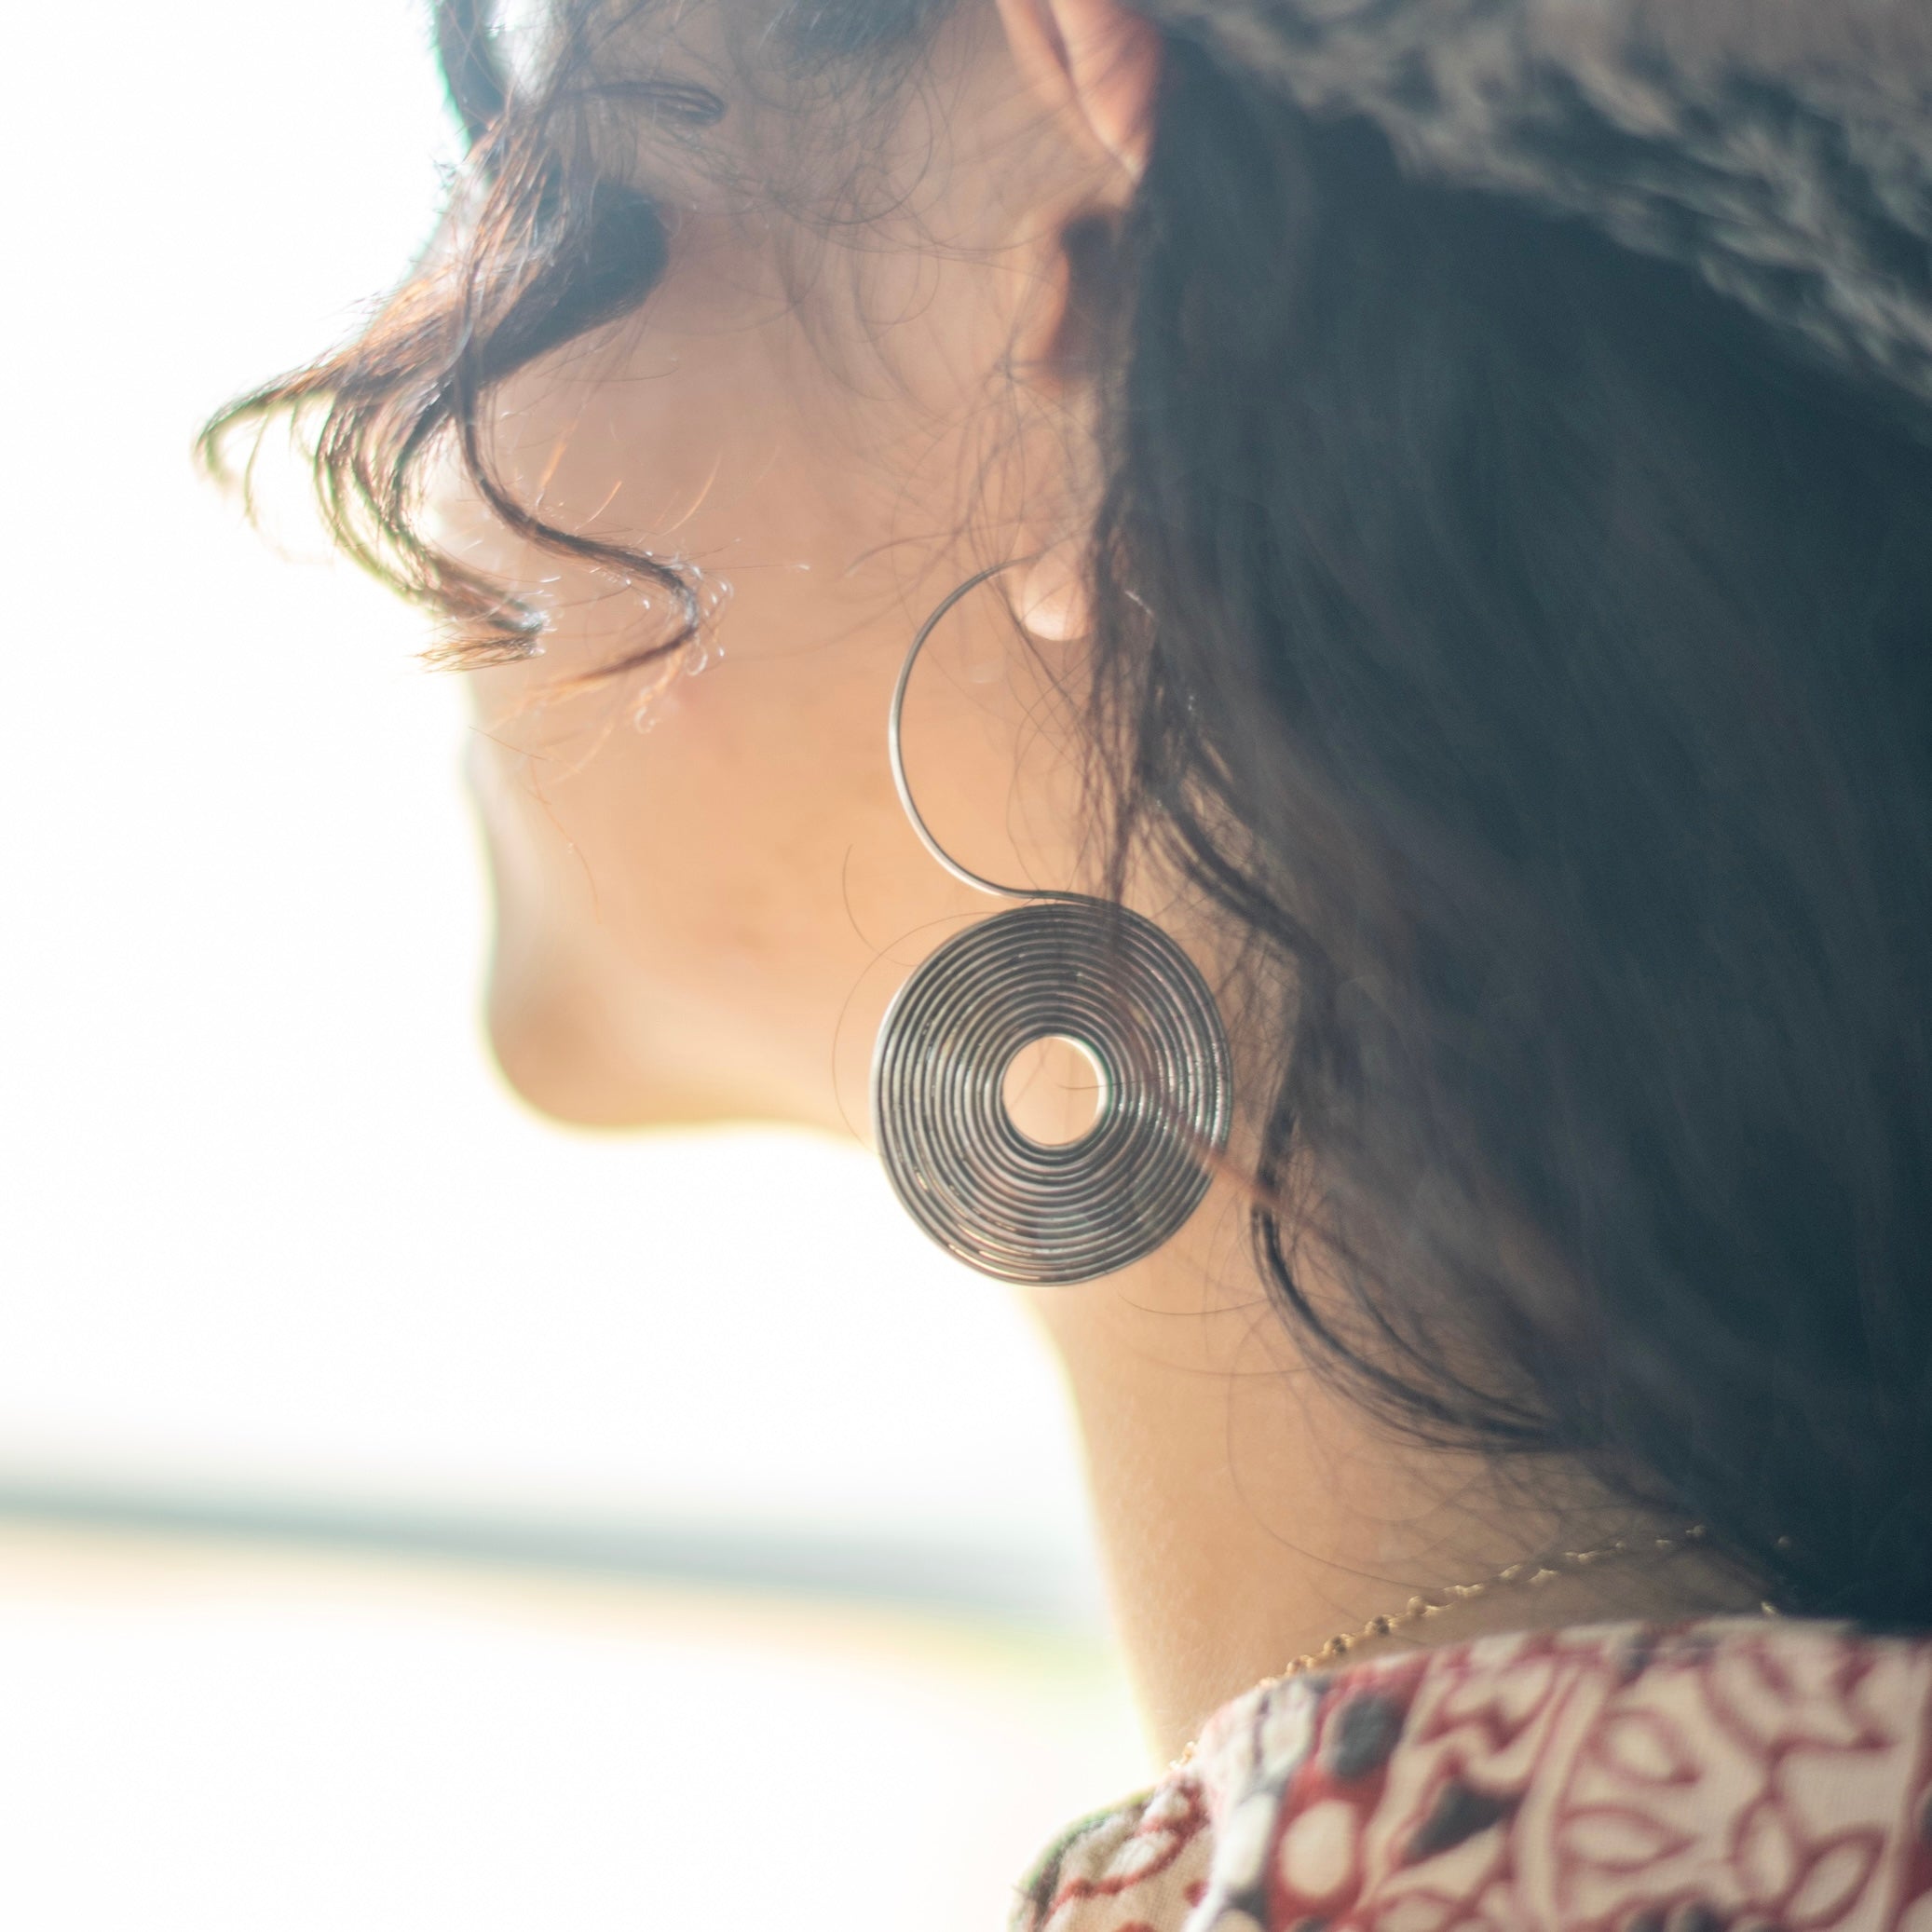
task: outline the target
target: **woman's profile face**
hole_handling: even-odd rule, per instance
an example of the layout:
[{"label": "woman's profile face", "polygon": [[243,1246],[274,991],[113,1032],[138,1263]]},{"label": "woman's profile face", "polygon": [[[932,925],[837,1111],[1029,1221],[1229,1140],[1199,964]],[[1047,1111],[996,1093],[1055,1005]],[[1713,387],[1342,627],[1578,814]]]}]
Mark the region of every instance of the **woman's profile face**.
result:
[{"label": "woman's profile face", "polygon": [[[919,620],[947,590],[987,562],[1042,549],[1064,534],[1077,400],[1052,367],[1065,290],[1057,233],[1097,171],[1027,102],[997,36],[944,34],[930,58],[944,86],[913,88],[868,130],[880,143],[867,195],[880,211],[848,230],[822,219],[812,134],[782,102],[732,98],[700,155],[645,141],[617,162],[665,211],[671,238],[666,276],[634,315],[520,372],[491,399],[494,458],[510,493],[557,525],[612,537],[694,569],[714,611],[700,674],[592,675],[639,647],[653,621],[638,589],[521,541],[454,482],[436,507],[444,546],[550,612],[541,655],[476,675],[471,766],[498,891],[490,1027],[507,1076],[537,1106],[574,1121],[615,1124],[741,1115],[863,1123],[865,1063],[880,1013],[906,970],[963,915],[990,906],[949,879],[918,847],[894,796],[884,744],[890,690]],[[935,830],[965,861],[995,875],[1063,882],[1074,863],[1068,802],[1079,775],[1055,690],[1074,647],[1024,641],[1010,614],[1025,578],[1016,572],[966,602],[933,642],[905,714],[910,779]],[[729,21],[718,8],[680,32],[714,34]],[[693,42],[689,58],[716,73],[714,53]]]}]

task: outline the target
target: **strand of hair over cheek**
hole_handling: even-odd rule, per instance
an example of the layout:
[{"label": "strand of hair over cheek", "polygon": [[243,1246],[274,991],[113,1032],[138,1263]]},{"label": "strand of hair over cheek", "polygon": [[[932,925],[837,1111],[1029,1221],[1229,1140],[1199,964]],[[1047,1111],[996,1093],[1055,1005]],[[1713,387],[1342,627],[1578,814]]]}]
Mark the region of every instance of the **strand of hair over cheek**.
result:
[{"label": "strand of hair over cheek", "polygon": [[[254,470],[268,425],[281,419],[307,456],[323,524],[343,552],[395,592],[444,619],[429,660],[463,669],[520,660],[540,649],[546,619],[505,583],[471,567],[425,537],[419,526],[426,473],[446,448],[479,500],[505,528],[537,551],[584,565],[623,587],[641,587],[640,614],[661,597],[670,610],[645,642],[557,688],[564,696],[668,660],[698,636],[705,607],[681,569],[640,547],[558,526],[524,501],[500,475],[489,451],[489,400],[504,381],[553,350],[636,309],[662,276],[668,248],[663,221],[646,197],[596,174],[577,138],[583,103],[617,95],[696,126],[716,119],[722,106],[709,90],[675,80],[604,83],[584,78],[584,48],[568,45],[537,99],[522,102],[489,78],[473,8],[439,8],[439,36],[455,102],[474,143],[435,244],[354,340],[306,368],[268,382],[219,413],[197,445],[205,468],[239,486],[252,512]],[[235,437],[253,431],[238,473],[228,456]]]}]

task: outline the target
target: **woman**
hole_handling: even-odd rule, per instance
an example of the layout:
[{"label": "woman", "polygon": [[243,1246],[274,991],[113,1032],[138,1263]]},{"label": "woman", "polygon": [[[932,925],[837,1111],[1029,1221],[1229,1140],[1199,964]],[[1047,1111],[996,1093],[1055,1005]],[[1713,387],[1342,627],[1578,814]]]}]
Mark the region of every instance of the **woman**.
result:
[{"label": "woman", "polygon": [[1932,1565],[1932,1083],[1925,1014],[1932,987],[1932,14],[1898,0],[570,0],[513,30],[442,0],[438,40],[473,157],[432,250],[354,343],[239,404],[211,432],[293,414],[344,543],[448,621],[442,656],[475,672],[481,797],[499,888],[492,1033],[511,1081],[559,1117],[618,1124],[755,1114],[869,1132],[921,1224],[985,1272],[1025,1283],[1076,1395],[1121,1627],[1152,1733],[1177,1762],[1153,1792],[1075,1829],[1023,1889],[1016,1924],[1054,1932],[1453,1924],[1813,1927],[1928,1920]]}]

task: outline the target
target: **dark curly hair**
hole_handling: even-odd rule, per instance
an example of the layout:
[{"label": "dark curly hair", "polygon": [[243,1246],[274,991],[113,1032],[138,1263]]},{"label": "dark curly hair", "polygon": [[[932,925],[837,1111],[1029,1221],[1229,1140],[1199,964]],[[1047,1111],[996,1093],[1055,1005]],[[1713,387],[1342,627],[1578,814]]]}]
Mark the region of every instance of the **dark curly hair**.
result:
[{"label": "dark curly hair", "polygon": [[[1401,1429],[1497,1457],[1564,1458],[1645,1510],[1708,1526],[1712,1546],[1778,1605],[1909,1626],[1932,1619],[1932,451],[1922,423],[1676,268],[1505,199],[1411,180],[1367,122],[1319,121],[1172,35],[1150,163],[1105,266],[1121,301],[1097,351],[1106,490],[1093,551],[1099,665],[1092,739],[1111,787],[1115,850],[1151,841],[1211,897],[1271,986],[1254,1217],[1260,1261],[1312,1357]],[[350,552],[459,621],[459,660],[527,648],[528,614],[415,533],[415,482],[431,447],[453,444],[497,514],[535,540],[664,586],[673,619],[638,656],[673,647],[698,615],[674,565],[544,525],[490,477],[477,426],[493,383],[646,296],[666,264],[665,224],[646,197],[597,178],[575,129],[588,97],[701,139],[727,95],[669,71],[602,72],[582,7],[559,7],[555,57],[527,92],[507,84],[476,0],[438,0],[439,44],[474,161],[438,243],[357,341],[226,411],[207,443],[280,411],[308,422],[322,501]],[[912,71],[944,0],[801,0],[780,10],[766,57],[840,96],[884,96]],[[1313,1296],[1295,1260],[1307,1226],[1343,1259],[1340,1291]]]}]

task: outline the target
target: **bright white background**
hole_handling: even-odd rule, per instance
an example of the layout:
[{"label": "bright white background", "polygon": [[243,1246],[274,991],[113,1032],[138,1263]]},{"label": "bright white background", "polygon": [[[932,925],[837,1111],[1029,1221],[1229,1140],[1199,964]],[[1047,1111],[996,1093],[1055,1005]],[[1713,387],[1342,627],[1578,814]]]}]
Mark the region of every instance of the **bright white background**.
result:
[{"label": "bright white background", "polygon": [[594,1140],[527,1119],[489,1070],[474,1017],[486,908],[458,783],[459,693],[415,666],[418,621],[342,570],[272,558],[189,469],[194,428],[225,395],[341,334],[421,238],[450,149],[416,0],[107,0],[15,15],[0,162],[9,190],[0,510],[8,561],[0,782],[0,1516],[64,1496],[273,1518],[452,1523],[648,1542],[666,1533],[884,1553],[906,1576],[978,1577],[1033,1625],[677,1590],[645,1583],[16,1527],[0,1543],[0,1923],[65,1932],[117,1927],[451,1929],[738,1923],[760,1898],[795,1927],[994,1926],[1017,1864],[1068,1816],[1116,1794],[1140,1769],[1099,1624],[1070,1441],[1053,1374],[1003,1293],[928,1252],[857,1151],[771,1134]]}]

